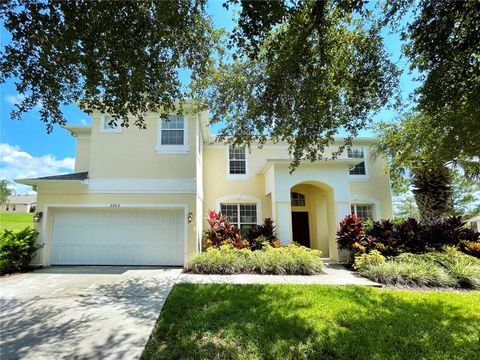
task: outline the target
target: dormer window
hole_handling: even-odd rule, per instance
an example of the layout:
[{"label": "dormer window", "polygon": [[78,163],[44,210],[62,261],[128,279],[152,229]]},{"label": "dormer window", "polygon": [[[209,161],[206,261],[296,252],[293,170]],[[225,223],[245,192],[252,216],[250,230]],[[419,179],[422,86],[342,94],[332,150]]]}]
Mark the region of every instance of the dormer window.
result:
[{"label": "dormer window", "polygon": [[189,149],[188,144],[188,139],[187,134],[188,124],[187,120],[184,116],[172,115],[167,119],[160,118],[159,120],[158,141],[156,150],[157,152],[172,153],[188,153]]},{"label": "dormer window", "polygon": [[361,175],[365,176],[366,174],[365,155],[364,148],[362,147],[354,147],[347,150],[347,154],[348,158],[355,159],[362,159],[364,160],[356,164],[353,168],[349,170],[349,174],[352,175]]},{"label": "dormer window", "polygon": [[121,123],[119,119],[114,120],[114,118],[110,115],[103,115],[101,121],[101,131],[104,132],[117,132],[117,133],[122,131]]}]

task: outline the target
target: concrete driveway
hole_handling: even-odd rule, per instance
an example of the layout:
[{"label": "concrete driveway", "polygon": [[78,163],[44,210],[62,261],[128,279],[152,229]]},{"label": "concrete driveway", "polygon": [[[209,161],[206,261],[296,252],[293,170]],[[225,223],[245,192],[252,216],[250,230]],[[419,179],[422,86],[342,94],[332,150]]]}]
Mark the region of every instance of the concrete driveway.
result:
[{"label": "concrete driveway", "polygon": [[12,359],[135,359],[139,358],[157,319],[160,311],[172,287],[180,276],[181,269],[114,267],[54,267],[23,274],[0,278],[1,319],[0,324],[0,356],[1,360]]}]

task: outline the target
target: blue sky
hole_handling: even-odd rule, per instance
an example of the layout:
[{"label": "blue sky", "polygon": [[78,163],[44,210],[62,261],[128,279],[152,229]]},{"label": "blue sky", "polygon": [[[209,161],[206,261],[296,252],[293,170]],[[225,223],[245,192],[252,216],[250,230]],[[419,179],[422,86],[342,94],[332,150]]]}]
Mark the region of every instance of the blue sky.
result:
[{"label": "blue sky", "polygon": [[[33,111],[23,116],[22,120],[16,121],[10,119],[10,112],[21,98],[21,94],[17,93],[14,83],[16,79],[11,79],[0,85],[0,178],[5,178],[10,181],[16,178],[32,177],[71,172],[73,170],[75,150],[75,139],[65,130],[57,126],[51,134],[46,133],[44,124],[40,121],[40,117],[37,111]],[[401,57],[401,43],[397,34],[390,34],[384,30],[384,36],[386,48],[394,62],[404,71],[400,79],[400,88],[403,97],[406,101],[416,85],[408,71],[408,63],[406,59]],[[211,1],[208,6],[208,11],[212,16],[216,27],[223,27],[228,31],[233,28],[233,9],[228,11],[222,7],[223,1]],[[89,116],[81,111],[76,105],[72,104],[63,109],[69,124],[90,124],[91,120]],[[384,110],[376,116],[376,120],[390,120],[397,116],[395,112]],[[10,42],[9,34],[0,24],[1,46]],[[15,189],[17,193],[25,193],[31,191],[30,187],[16,185]],[[372,135],[371,131],[364,131],[362,135]]]}]

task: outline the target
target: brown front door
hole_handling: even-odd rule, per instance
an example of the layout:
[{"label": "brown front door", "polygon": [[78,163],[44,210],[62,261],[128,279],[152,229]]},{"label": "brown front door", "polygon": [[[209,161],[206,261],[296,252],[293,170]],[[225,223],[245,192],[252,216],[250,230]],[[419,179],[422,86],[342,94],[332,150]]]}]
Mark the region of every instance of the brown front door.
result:
[{"label": "brown front door", "polygon": [[308,212],[292,212],[292,225],[293,241],[298,243],[303,246],[310,247],[309,223],[308,218]]}]

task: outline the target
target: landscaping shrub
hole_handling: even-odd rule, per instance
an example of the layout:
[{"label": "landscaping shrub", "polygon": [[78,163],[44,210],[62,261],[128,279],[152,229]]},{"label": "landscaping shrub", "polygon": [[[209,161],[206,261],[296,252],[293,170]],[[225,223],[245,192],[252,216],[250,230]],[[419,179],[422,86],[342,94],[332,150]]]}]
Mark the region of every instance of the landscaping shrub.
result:
[{"label": "landscaping shrub", "polygon": [[230,244],[239,249],[245,248],[249,246],[248,242],[242,238],[236,226],[230,223],[227,218],[220,212],[216,213],[213,211],[209,211],[209,215],[207,220],[210,228],[204,232],[204,249],[207,249],[211,247],[221,247],[219,246]]},{"label": "landscaping shrub", "polygon": [[363,220],[362,218],[359,218],[354,214],[345,217],[342,221],[337,231],[337,244],[339,249],[346,249],[351,252],[356,254],[360,254],[366,251],[365,245],[361,244],[365,242],[365,231],[362,226]]},{"label": "landscaping shrub", "polygon": [[253,259],[251,255],[251,250],[245,249],[236,249],[230,244],[229,244],[218,247],[211,247],[204,251],[193,256],[188,266],[188,269],[195,273],[216,274],[233,274],[247,272],[253,268]]},{"label": "landscaping shrub", "polygon": [[277,248],[267,245],[261,250],[254,251],[247,249],[239,249],[235,248],[231,245],[223,245],[218,248],[212,247],[201,253],[195,255],[191,258],[187,269],[195,273],[212,274],[227,274],[250,273],[287,275],[311,275],[320,273],[323,266],[321,259],[321,252],[293,244]]},{"label": "landscaping shrub", "polygon": [[473,256],[477,258],[480,258],[480,242],[476,242],[472,241],[462,240],[459,245],[459,249],[465,253],[469,255]]},{"label": "landscaping shrub", "polygon": [[415,261],[405,261],[391,260],[384,263],[376,264],[367,267],[362,273],[371,280],[385,284],[411,286],[449,287],[455,284],[455,282],[445,269],[433,262],[418,259]]},{"label": "landscaping shrub", "polygon": [[0,234],[0,275],[17,272],[27,269],[31,261],[37,252],[42,246],[36,244],[38,233],[31,228],[28,227],[23,230],[16,232],[5,230]]},{"label": "landscaping shrub", "polygon": [[[359,269],[361,274],[375,281],[387,284],[399,285],[444,287],[449,286],[464,288],[480,289],[480,260],[465,254],[452,247],[445,247],[444,251],[424,254],[416,254],[406,253],[394,258],[390,258],[385,262],[381,263],[368,263]],[[361,264],[368,255],[363,255],[357,258],[360,264]]]},{"label": "landscaping shrub", "polygon": [[446,267],[451,275],[456,279],[459,286],[469,288],[476,289],[480,289],[480,266],[471,262],[467,259],[463,257],[459,258],[455,258],[450,263],[446,263]]},{"label": "landscaping shrub", "polygon": [[397,256],[403,253],[423,253],[441,250],[446,245],[455,246],[469,254],[479,257],[480,247],[480,233],[464,227],[465,223],[458,217],[450,217],[437,224],[426,226],[411,218],[398,222],[388,220],[372,221],[366,221],[353,215],[349,215],[341,222],[337,235],[337,242],[339,249],[347,249],[353,256],[377,250],[385,256]]},{"label": "landscaping shrub", "polygon": [[315,250],[292,243],[287,246],[276,248],[269,246],[260,251],[254,252],[253,254],[255,261],[253,272],[263,274],[275,274],[298,275],[312,275],[321,273],[323,263],[320,258],[322,253],[318,250]]},{"label": "landscaping shrub", "polygon": [[358,256],[355,257],[354,263],[353,267],[357,270],[362,271],[366,269],[368,267],[372,265],[381,264],[386,262],[386,260],[384,256],[378,251],[374,250],[367,254],[362,254]]},{"label": "landscaping shrub", "polygon": [[263,243],[256,240],[262,236],[270,245],[275,246],[278,242],[274,222],[271,218],[265,218],[263,224],[249,228],[246,237],[247,240],[250,244],[252,250],[257,250],[263,248]]}]

